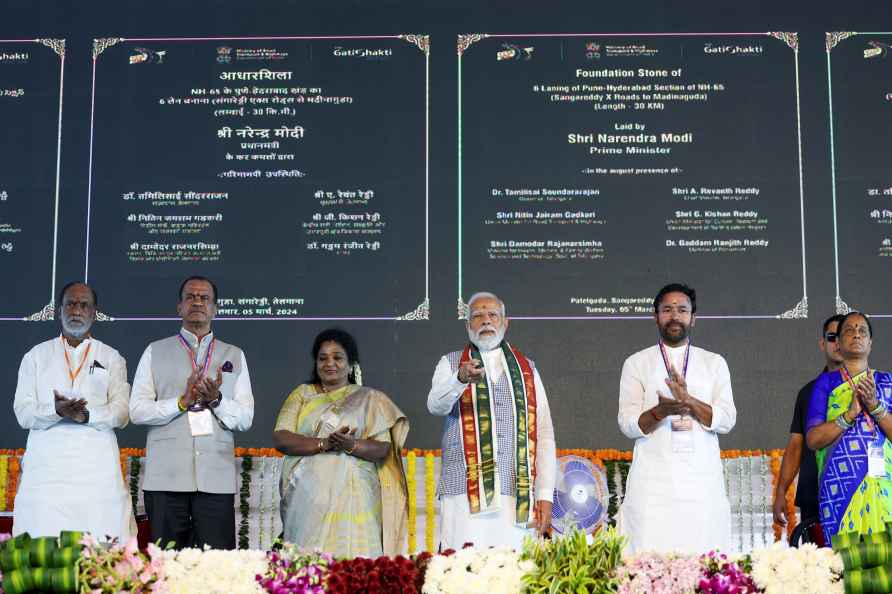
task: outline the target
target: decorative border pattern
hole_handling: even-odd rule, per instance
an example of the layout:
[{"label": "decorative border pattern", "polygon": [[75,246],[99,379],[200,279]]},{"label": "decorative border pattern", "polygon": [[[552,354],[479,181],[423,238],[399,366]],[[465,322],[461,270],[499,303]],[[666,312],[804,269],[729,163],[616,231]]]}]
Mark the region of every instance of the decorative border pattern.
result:
[{"label": "decorative border pattern", "polygon": [[[648,33],[634,35],[638,37],[681,37],[701,35],[730,36],[734,37],[767,35],[784,42],[794,51],[797,148],[797,176],[799,188],[801,254],[802,264],[802,297],[793,307],[779,314],[735,315],[700,315],[701,318],[728,319],[803,319],[808,317],[806,249],[805,242],[805,209],[802,155],[802,133],[799,70],[799,37],[797,32],[743,32],[739,33],[670,33],[662,34]],[[463,287],[462,238],[463,198],[462,181],[463,177],[462,152],[462,55],[473,44],[487,38],[516,38],[520,37],[555,38],[578,37],[630,37],[634,34],[619,33],[557,34],[538,33],[532,34],[476,34],[458,35],[457,45],[458,61],[457,79],[458,83],[458,186],[457,190],[458,216],[458,282],[457,319],[467,319],[469,311],[462,298]],[[646,316],[617,315],[612,316],[572,315],[568,316],[513,316],[517,319],[540,320],[568,319],[579,320],[630,319],[651,319]],[[839,34],[847,36],[852,34]]]},{"label": "decorative border pattern", "polygon": [[54,319],[55,310],[55,306],[53,302],[50,302],[39,311],[23,318],[21,320],[30,322],[37,321],[50,321]]},{"label": "decorative border pattern", "polygon": [[457,312],[459,320],[467,320],[470,312],[469,308],[469,304],[465,303],[461,297],[459,297],[457,303]]},{"label": "decorative border pattern", "polygon": [[430,51],[430,35],[402,34],[399,38],[415,45],[426,55],[429,55]]},{"label": "decorative border pattern", "polygon": [[[294,321],[347,320],[404,320],[413,321],[430,319],[430,212],[430,80],[430,35],[402,34],[397,35],[339,36],[293,36],[281,37],[259,36],[255,37],[135,38],[111,37],[94,39],[92,56],[94,61],[92,85],[93,95],[90,114],[95,111],[96,61],[105,50],[122,42],[145,42],[262,41],[294,41],[331,40],[400,39],[416,46],[425,54],[424,83],[425,150],[424,159],[425,175],[424,188],[425,210],[425,276],[424,299],[415,309],[401,316],[319,317],[232,317],[218,318],[222,321],[231,320],[259,321],[263,320]],[[91,114],[90,134],[86,237],[86,248],[84,282],[88,281],[91,232],[91,216],[93,159],[93,117]],[[178,320],[173,317],[114,317],[97,311],[97,321],[147,321]]]},{"label": "decorative border pattern", "polygon": [[92,56],[94,60],[107,49],[121,42],[125,41],[125,38],[98,38],[94,40]]},{"label": "decorative border pattern", "polygon": [[457,36],[457,52],[458,56],[462,56],[465,51],[473,44],[491,36],[487,34],[474,33],[476,34],[461,34]]},{"label": "decorative border pattern", "polygon": [[829,53],[842,41],[858,34],[857,32],[827,32],[825,35],[825,44],[827,53]]},{"label": "decorative border pattern", "polygon": [[793,308],[784,312],[777,317],[780,319],[806,319],[808,316],[808,299],[804,296]]},{"label": "decorative border pattern", "polygon": [[768,35],[784,42],[792,49],[798,53],[799,48],[799,44],[798,33],[794,32],[767,32]]},{"label": "decorative border pattern", "polygon": [[424,298],[426,299],[413,310],[403,315],[396,318],[397,320],[406,321],[430,320],[430,302],[428,298]]},{"label": "decorative border pattern", "polygon": [[65,58],[66,43],[66,39],[43,38],[39,38],[34,41],[48,47],[54,51],[61,58]]},{"label": "decorative border pattern", "polygon": [[844,302],[838,294],[835,300],[836,313],[844,315],[854,311],[845,301]]}]

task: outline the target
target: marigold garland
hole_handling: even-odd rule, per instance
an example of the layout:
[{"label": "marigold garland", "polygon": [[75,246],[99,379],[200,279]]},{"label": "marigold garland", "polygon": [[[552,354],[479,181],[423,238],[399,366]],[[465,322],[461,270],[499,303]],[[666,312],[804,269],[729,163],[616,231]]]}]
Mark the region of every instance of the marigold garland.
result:
[{"label": "marigold garland", "polygon": [[14,503],[17,491],[20,474],[20,460],[18,452],[16,455],[10,456],[8,465],[9,467],[8,478],[6,488],[6,508],[8,511],[12,511],[14,507]]},{"label": "marigold garland", "polygon": [[427,551],[434,551],[435,516],[434,511],[435,480],[434,469],[434,455],[430,452],[425,455],[425,493],[426,499],[425,503],[426,519],[425,542]]},{"label": "marigold garland", "polygon": [[417,548],[417,494],[416,489],[417,485],[416,476],[416,455],[414,451],[409,451],[406,455],[406,466],[408,498],[408,550],[411,555]]},{"label": "marigold garland", "polygon": [[9,456],[0,456],[0,511],[7,511],[6,496],[8,477]]},{"label": "marigold garland", "polygon": [[[409,492],[409,528],[410,550],[415,550],[418,544],[417,523],[417,459],[422,456],[425,461],[425,506],[426,520],[424,545],[427,550],[434,550],[436,478],[434,472],[435,459],[441,457],[441,450],[410,448],[402,450],[402,454],[407,460],[407,464],[415,464],[415,472],[407,468]],[[609,448],[593,450],[574,448],[557,450],[557,456],[574,455],[585,458],[604,470],[611,486],[611,497],[608,511],[609,523],[615,523],[614,517],[623,498],[625,485],[633,456],[632,452]],[[234,455],[242,459],[242,488],[239,507],[242,514],[239,530],[239,546],[248,546],[248,521],[251,480],[250,470],[253,466],[253,457],[280,458],[283,454],[274,448],[234,448]],[[6,473],[0,465],[0,512],[13,510],[20,474],[20,460],[24,453],[24,448],[14,449],[0,449],[0,464],[6,463]],[[145,448],[122,448],[120,452],[122,472],[132,498],[135,512],[138,501],[139,477],[142,471],[141,458],[145,456]],[[729,449],[721,451],[721,458],[726,459],[767,456],[772,474],[772,487],[776,488],[783,450],[751,450]],[[786,498],[787,515],[792,518],[795,511],[795,489],[789,489]],[[780,539],[780,527],[774,525],[775,541]],[[791,521],[787,526],[788,536],[794,527]],[[246,460],[249,470],[245,472]]]}]

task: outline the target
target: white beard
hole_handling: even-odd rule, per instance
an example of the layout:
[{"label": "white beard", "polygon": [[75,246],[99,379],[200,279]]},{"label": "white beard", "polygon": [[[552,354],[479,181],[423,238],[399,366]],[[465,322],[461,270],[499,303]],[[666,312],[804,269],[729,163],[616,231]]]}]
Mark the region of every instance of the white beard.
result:
[{"label": "white beard", "polygon": [[505,333],[505,328],[496,329],[496,334],[483,337],[480,336],[480,332],[485,329],[493,329],[492,325],[481,327],[476,333],[468,327],[468,333],[469,339],[482,353],[496,349],[503,340]]},{"label": "white beard", "polygon": [[79,340],[86,336],[91,329],[92,323],[89,321],[79,326],[71,326],[63,315],[61,320],[64,334],[73,338]]}]

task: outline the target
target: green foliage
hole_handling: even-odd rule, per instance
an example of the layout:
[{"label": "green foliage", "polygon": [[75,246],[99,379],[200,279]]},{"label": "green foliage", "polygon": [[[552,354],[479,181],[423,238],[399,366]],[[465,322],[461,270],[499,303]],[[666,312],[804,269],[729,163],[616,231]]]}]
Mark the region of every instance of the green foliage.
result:
[{"label": "green foliage", "polygon": [[527,539],[524,544],[522,558],[532,560],[536,565],[536,569],[522,578],[527,594],[606,594],[617,592],[616,570],[620,562],[624,539],[611,527],[600,531],[595,535],[592,543],[587,542],[585,533],[576,529],[565,535],[551,540],[539,540]]}]

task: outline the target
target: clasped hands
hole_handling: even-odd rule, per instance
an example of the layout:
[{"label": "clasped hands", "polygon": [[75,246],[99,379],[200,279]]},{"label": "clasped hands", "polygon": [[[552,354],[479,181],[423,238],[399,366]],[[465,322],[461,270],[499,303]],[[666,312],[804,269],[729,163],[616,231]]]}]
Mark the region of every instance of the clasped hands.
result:
[{"label": "clasped hands", "polygon": [[219,369],[215,378],[203,375],[200,369],[193,370],[188,379],[185,393],[181,398],[182,407],[195,411],[205,410],[220,397],[220,387],[223,381],[222,368]]},{"label": "clasped hands", "polygon": [[324,444],[322,448],[323,452],[332,451],[337,451],[352,454],[357,446],[356,429],[351,429],[347,426],[343,426],[324,439]]},{"label": "clasped hands", "polygon": [[69,399],[62,395],[58,391],[54,390],[54,398],[56,414],[61,417],[66,418],[78,423],[85,423],[87,420],[87,415],[86,400],[82,398],[76,399]]},{"label": "clasped hands", "polygon": [[854,423],[858,416],[865,410],[868,412],[873,411],[879,406],[876,387],[872,371],[869,368],[866,377],[857,384],[850,404],[848,410],[844,413],[846,422]]},{"label": "clasped hands", "polygon": [[657,414],[661,419],[671,415],[690,415],[694,409],[697,401],[688,393],[686,381],[685,377],[677,372],[673,365],[670,363],[669,377],[666,378],[665,382],[670,391],[672,397],[667,397],[663,391],[657,390],[659,402],[655,410]]}]

